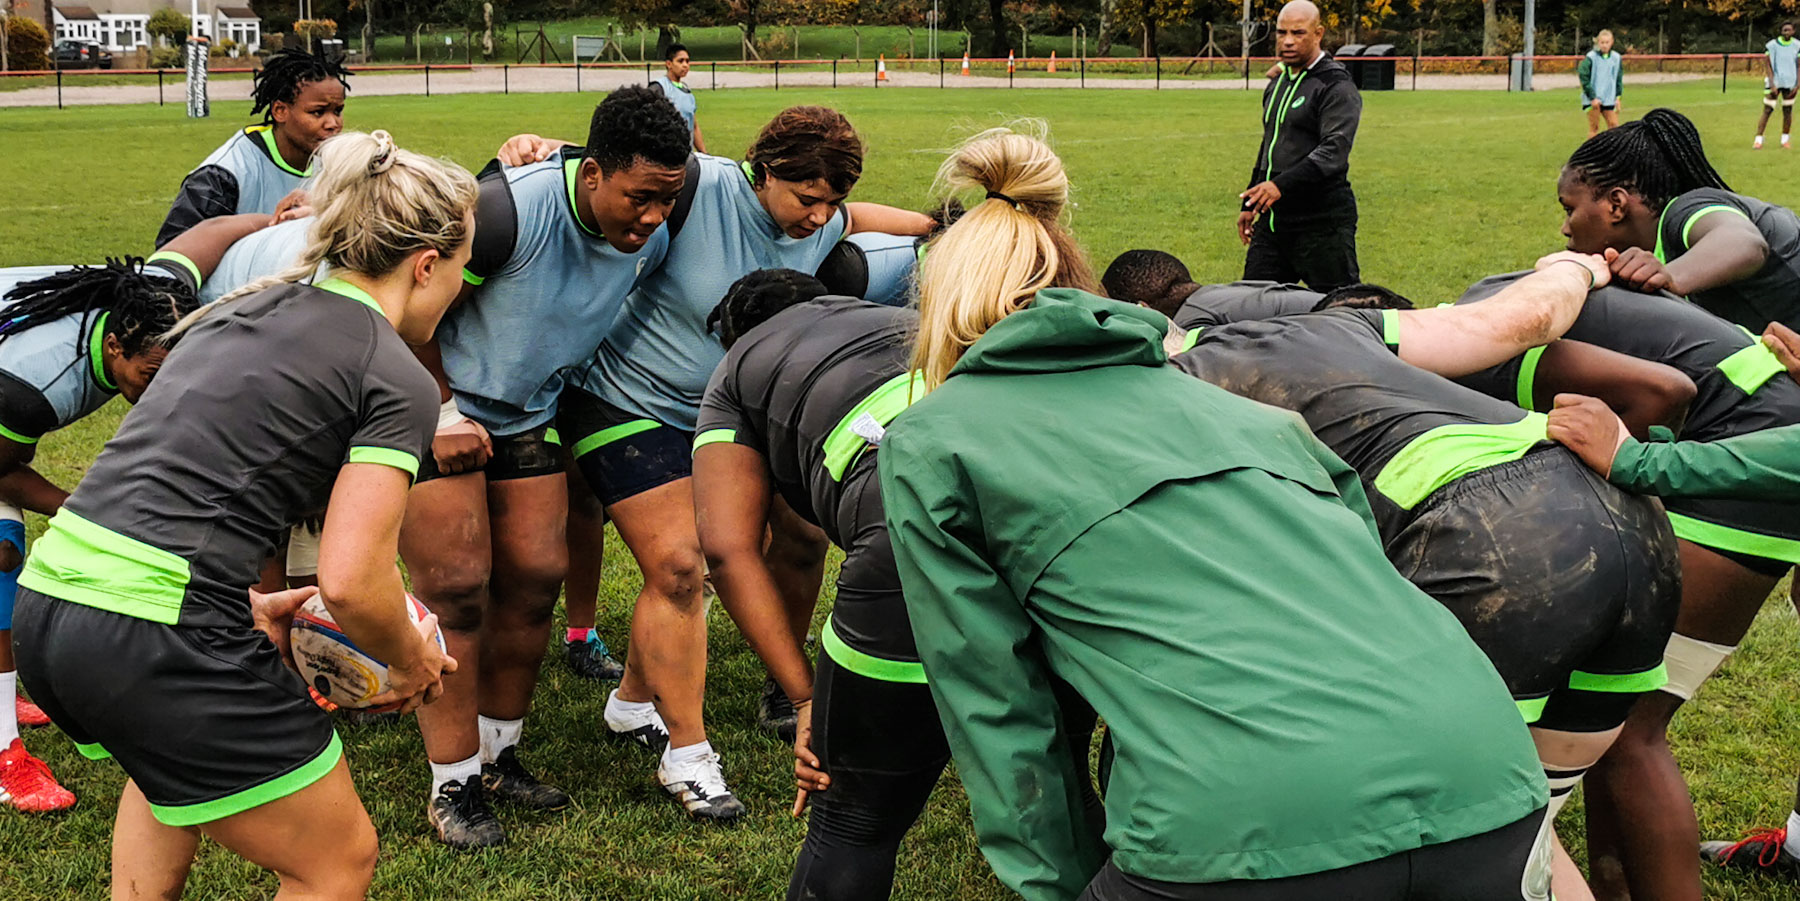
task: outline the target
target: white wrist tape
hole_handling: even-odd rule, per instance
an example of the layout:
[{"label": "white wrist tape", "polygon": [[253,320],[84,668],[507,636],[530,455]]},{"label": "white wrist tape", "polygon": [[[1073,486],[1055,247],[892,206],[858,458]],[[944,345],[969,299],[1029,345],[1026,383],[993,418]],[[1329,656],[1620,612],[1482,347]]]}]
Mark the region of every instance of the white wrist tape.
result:
[{"label": "white wrist tape", "polygon": [[456,404],[455,400],[451,399],[442,403],[439,410],[437,428],[440,432],[466,421],[468,417],[461,413]]}]

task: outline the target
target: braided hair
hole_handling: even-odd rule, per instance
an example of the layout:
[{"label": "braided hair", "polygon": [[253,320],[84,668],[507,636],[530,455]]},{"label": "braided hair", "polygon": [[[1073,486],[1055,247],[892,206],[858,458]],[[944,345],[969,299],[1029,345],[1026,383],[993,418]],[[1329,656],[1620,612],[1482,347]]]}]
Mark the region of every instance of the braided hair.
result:
[{"label": "braided hair", "polygon": [[253,74],[252,115],[262,113],[264,125],[273,124],[273,104],[277,102],[293,103],[304,85],[335,78],[349,91],[347,80],[351,74],[339,60],[291,47],[269,56],[262,67]]},{"label": "braided hair", "polygon": [[735,282],[709,316],[707,323],[709,330],[715,330],[727,351],[746,333],[789,307],[804,303],[829,293],[824,284],[814,277],[791,269],[765,269],[750,273]]},{"label": "braided hair", "polygon": [[163,336],[179,318],[198,305],[194,292],[185,282],[145,272],[142,258],[109,259],[104,266],[79,266],[16,286],[4,295],[11,303],[0,311],[0,342],[30,330],[72,315],[79,315],[84,334],[93,320],[107,314],[106,332],[117,337],[125,356],[135,356],[149,348],[170,346]]},{"label": "braided hair", "polygon": [[1706,158],[1699,133],[1691,120],[1671,109],[1656,108],[1637,120],[1603,132],[1585,141],[1568,160],[1565,169],[1596,192],[1619,188],[1638,194],[1648,208],[1660,210],[1677,195],[1700,188],[1731,190]]},{"label": "braided hair", "polygon": [[1357,283],[1338,287],[1325,294],[1312,309],[1316,312],[1331,309],[1413,310],[1417,308],[1410,299],[1388,288],[1370,283]]}]

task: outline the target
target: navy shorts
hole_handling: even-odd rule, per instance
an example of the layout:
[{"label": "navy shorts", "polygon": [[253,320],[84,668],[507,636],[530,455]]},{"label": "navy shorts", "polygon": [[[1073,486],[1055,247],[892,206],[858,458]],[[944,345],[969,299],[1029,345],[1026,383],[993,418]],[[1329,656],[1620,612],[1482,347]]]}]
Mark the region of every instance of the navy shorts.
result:
[{"label": "navy shorts", "polygon": [[663,485],[691,477],[693,433],[621,409],[577,388],[568,388],[559,400],[558,425],[587,484],[604,506],[610,506]]}]

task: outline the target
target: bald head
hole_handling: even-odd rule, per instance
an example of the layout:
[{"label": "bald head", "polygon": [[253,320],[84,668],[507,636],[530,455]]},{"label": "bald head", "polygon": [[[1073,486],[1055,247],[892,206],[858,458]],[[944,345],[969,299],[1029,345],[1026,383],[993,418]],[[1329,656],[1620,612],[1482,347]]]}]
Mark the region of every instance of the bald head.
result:
[{"label": "bald head", "polygon": [[1278,54],[1283,64],[1292,67],[1303,67],[1309,65],[1318,54],[1323,32],[1319,8],[1310,0],[1293,0],[1282,7],[1277,20],[1276,39]]}]

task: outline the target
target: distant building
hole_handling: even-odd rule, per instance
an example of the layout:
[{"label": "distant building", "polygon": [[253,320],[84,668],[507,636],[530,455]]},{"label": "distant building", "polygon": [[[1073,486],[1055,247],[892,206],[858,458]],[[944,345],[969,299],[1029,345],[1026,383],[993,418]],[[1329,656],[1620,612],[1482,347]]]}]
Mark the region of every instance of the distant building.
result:
[{"label": "distant building", "polygon": [[[55,40],[83,40],[98,43],[113,51],[126,51],[152,44],[146,28],[151,13],[160,8],[173,8],[187,16],[191,10],[189,4],[175,0],[99,0],[91,5],[60,4],[51,0]],[[217,42],[229,40],[240,46],[246,55],[260,50],[261,20],[248,5],[226,5],[218,0],[201,0],[199,21],[195,24],[196,32]],[[23,7],[35,4],[19,4]]]}]

